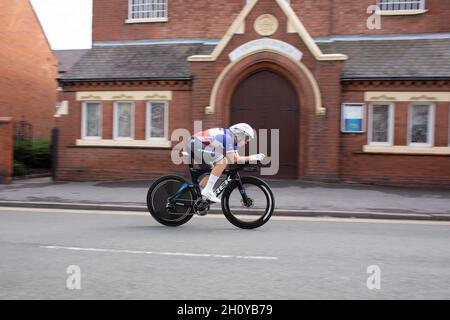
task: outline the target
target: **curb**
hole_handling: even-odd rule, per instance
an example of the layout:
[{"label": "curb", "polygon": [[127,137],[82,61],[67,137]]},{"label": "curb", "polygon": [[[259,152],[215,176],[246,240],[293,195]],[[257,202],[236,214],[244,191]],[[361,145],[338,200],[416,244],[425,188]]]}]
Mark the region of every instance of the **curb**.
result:
[{"label": "curb", "polygon": [[51,178],[52,176],[52,175],[47,173],[44,173],[40,174],[32,174],[23,176],[19,176],[13,177],[13,182],[19,182],[25,180],[33,179],[44,178]]},{"label": "curb", "polygon": [[[417,220],[440,221],[450,221],[450,214],[436,213],[429,213],[425,214],[412,212],[395,213],[368,211],[342,211],[320,210],[304,210],[282,209],[275,209],[274,215],[278,216],[299,217],[321,217],[344,218],[373,219],[406,220]],[[21,208],[56,209],[63,209],[68,210],[72,209],[79,210],[110,211],[119,211],[148,212],[147,206],[143,206],[104,204],[89,204],[67,203],[43,202],[30,202],[8,201],[0,201],[0,207]],[[210,214],[222,214],[221,209],[211,209]]]}]

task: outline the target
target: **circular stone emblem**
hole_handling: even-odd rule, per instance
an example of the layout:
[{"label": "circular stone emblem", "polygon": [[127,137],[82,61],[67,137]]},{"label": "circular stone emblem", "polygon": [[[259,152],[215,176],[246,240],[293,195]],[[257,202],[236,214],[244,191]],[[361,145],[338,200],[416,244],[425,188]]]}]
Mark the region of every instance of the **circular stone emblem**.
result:
[{"label": "circular stone emblem", "polygon": [[264,14],[260,16],[255,20],[255,22],[254,27],[256,32],[260,35],[263,36],[270,36],[274,34],[277,30],[279,26],[279,25],[278,21],[276,17],[270,14]]}]

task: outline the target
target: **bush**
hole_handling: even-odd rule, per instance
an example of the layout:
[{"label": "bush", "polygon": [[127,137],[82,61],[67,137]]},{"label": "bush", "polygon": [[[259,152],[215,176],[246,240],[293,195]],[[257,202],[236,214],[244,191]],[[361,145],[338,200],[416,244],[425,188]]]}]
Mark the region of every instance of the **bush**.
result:
[{"label": "bush", "polygon": [[16,161],[14,161],[14,170],[13,175],[16,176],[24,176],[26,173],[26,169],[24,164],[20,162]]},{"label": "bush", "polygon": [[31,156],[32,140],[15,140],[14,143],[14,160],[24,164],[30,161]]},{"label": "bush", "polygon": [[48,140],[36,140],[32,142],[31,153],[31,158],[28,165],[33,168],[46,168],[50,169],[52,167],[51,142]]},{"label": "bush", "polygon": [[51,162],[52,158],[51,153],[51,144],[50,140],[40,139],[34,140],[19,140],[15,141],[14,150],[14,159],[19,162],[23,163],[26,167],[33,168],[51,168]]}]

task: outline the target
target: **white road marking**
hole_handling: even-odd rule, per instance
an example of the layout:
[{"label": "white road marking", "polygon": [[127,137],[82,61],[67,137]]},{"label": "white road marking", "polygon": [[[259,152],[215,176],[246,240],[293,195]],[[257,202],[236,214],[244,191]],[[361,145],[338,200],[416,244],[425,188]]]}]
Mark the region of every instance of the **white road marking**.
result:
[{"label": "white road marking", "polygon": [[49,249],[60,250],[79,251],[90,252],[113,253],[137,254],[148,255],[173,256],[198,257],[221,258],[243,259],[252,260],[278,260],[278,257],[262,256],[237,256],[233,255],[213,254],[191,253],[167,252],[140,251],[134,250],[107,249],[95,248],[66,247],[62,246],[40,246],[40,248]]},{"label": "white road marking", "polygon": [[[345,218],[333,217],[306,217],[284,216],[278,216],[274,215],[270,220],[277,221],[287,221],[310,222],[357,223],[386,224],[403,224],[426,225],[450,225],[450,221],[422,220],[406,220],[384,219]],[[10,207],[0,207],[0,212],[3,211],[9,212],[14,211],[14,212],[37,213],[58,213],[81,214],[106,215],[131,216],[147,216],[151,218],[150,214],[145,212],[131,211],[118,211],[96,210],[54,209],[32,208]],[[226,219],[222,214],[210,214],[200,218],[202,219]]]}]

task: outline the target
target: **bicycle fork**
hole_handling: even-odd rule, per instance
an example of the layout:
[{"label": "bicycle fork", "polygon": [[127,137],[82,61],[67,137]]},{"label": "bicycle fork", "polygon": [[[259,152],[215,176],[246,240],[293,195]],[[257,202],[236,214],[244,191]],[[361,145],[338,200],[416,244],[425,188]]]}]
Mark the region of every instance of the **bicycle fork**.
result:
[{"label": "bicycle fork", "polygon": [[242,203],[246,206],[248,207],[252,205],[251,200],[247,195],[244,187],[241,180],[239,173],[235,173],[234,175],[229,175],[221,185],[216,189],[215,194],[217,198],[234,179],[236,181],[240,194],[242,197]]}]

